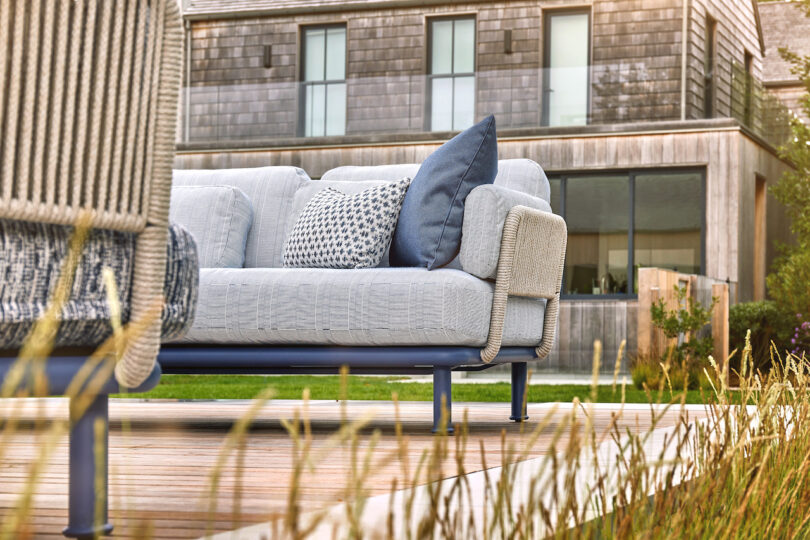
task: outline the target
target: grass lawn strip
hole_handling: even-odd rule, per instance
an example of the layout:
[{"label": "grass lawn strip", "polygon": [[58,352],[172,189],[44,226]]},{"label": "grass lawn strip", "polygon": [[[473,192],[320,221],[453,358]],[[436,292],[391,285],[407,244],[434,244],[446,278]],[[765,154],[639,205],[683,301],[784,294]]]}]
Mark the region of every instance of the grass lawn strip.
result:
[{"label": "grass lawn strip", "polygon": [[[300,399],[304,388],[310,388],[310,398],[314,400],[340,399],[340,376],[305,376],[205,375],[164,375],[158,387],[148,393],[124,395],[120,394],[113,397],[132,397],[156,399],[251,399],[270,385],[274,390],[273,397],[277,399]],[[353,400],[389,400],[395,391],[401,401],[432,401],[432,383],[405,382],[403,377],[382,377],[350,376],[348,380],[347,397]],[[461,382],[454,382],[452,389],[454,402],[510,402],[510,384],[506,382],[465,384]],[[587,385],[548,385],[536,384],[529,387],[528,402],[571,402],[575,396],[582,402],[591,395],[591,387]],[[618,384],[615,390],[608,384],[598,387],[598,403],[622,403],[622,388]],[[645,392],[629,385],[624,390],[626,403],[649,403],[650,399]],[[686,403],[699,404],[704,402],[699,391],[687,391]],[[660,401],[670,401],[673,396],[666,389]],[[652,397],[653,401],[658,401],[656,392]]]}]

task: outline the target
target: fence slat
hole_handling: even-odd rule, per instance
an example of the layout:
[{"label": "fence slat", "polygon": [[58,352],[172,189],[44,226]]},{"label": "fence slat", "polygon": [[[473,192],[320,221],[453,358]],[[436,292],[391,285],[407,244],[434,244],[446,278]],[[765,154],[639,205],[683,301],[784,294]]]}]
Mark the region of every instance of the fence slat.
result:
[{"label": "fence slat", "polygon": [[729,286],[725,283],[716,283],[712,285],[712,296],[716,298],[717,302],[712,311],[712,335],[714,348],[713,355],[721,370],[724,368],[725,364],[728,360],[729,352]]}]

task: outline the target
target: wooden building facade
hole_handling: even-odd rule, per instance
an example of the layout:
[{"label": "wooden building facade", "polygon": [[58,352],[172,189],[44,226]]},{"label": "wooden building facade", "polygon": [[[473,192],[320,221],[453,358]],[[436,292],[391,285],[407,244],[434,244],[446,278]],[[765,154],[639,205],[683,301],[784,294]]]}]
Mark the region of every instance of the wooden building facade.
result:
[{"label": "wooden building facade", "polygon": [[731,283],[737,302],[765,297],[765,271],[775,255],[775,241],[788,239],[783,215],[766,190],[788,166],[777,157],[756,100],[744,90],[761,77],[764,46],[755,2],[743,0],[514,0],[457,2],[448,0],[291,0],[263,1],[187,0],[185,7],[188,55],[177,168],[249,167],[279,164],[301,166],[315,179],[334,166],[420,162],[453,133],[489,113],[497,115],[500,158],[529,157],[542,165],[552,182],[552,208],[566,217],[570,233],[559,341],[545,367],[554,370],[589,370],[593,339],[603,340],[607,371],[623,338],[635,350],[637,267],[654,265],[702,274]]},{"label": "wooden building facade", "polygon": [[760,7],[762,28],[768,46],[763,61],[762,81],[765,88],[782,102],[806,123],[810,122],[810,118],[801,107],[800,101],[806,93],[806,89],[799,77],[791,71],[791,64],[782,58],[779,49],[784,48],[801,56],[810,55],[810,17],[804,7],[800,3],[782,0],[763,3]]}]

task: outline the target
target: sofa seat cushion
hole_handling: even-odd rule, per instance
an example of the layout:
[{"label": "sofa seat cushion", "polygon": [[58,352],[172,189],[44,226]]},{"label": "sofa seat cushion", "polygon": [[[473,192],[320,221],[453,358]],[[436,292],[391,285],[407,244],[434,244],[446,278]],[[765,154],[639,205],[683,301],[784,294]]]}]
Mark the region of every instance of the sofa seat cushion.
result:
[{"label": "sofa seat cushion", "polygon": [[[72,231],[70,227],[0,219],[0,350],[19,349],[36,320],[44,314],[51,294],[59,276]],[[90,234],[82,253],[82,258],[77,268],[69,300],[62,309],[60,326],[54,345],[58,347],[92,347],[100,344],[111,334],[110,313],[101,272],[104,267],[113,269],[121,305],[123,323],[129,320],[135,234],[94,229]],[[190,327],[196,305],[198,286],[198,259],[193,237],[180,226],[174,225],[170,227],[164,294],[166,301],[162,314],[162,340],[167,341],[181,337]]]},{"label": "sofa seat cushion", "polygon": [[236,187],[210,185],[208,186],[177,186],[172,189],[169,218],[172,222],[179,223],[194,237],[197,247],[200,267],[222,267],[241,268],[244,264],[246,240],[253,221],[252,204],[243,191]]},{"label": "sofa seat cushion", "polygon": [[[200,299],[195,321],[183,342],[234,344],[293,344],[363,346],[484,346],[488,335],[493,285],[459,270],[442,269],[431,271],[415,268],[322,269],[202,269],[200,276]],[[537,346],[542,336],[545,301],[525,298],[509,298],[503,342],[504,346]]]}]

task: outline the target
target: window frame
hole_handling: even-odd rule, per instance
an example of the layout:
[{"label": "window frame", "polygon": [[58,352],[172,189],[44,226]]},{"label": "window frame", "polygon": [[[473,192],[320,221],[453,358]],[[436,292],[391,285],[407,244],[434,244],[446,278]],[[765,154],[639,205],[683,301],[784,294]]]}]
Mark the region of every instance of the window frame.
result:
[{"label": "window frame", "polygon": [[[328,94],[328,86],[334,84],[347,84],[348,62],[348,24],[341,22],[323,24],[305,25],[299,25],[300,47],[300,56],[298,81],[299,87],[299,111],[297,125],[297,136],[302,138],[321,137],[321,135],[315,136],[306,136],[306,109],[307,105],[306,94],[307,86],[325,86],[324,96]],[[311,30],[327,30],[331,28],[344,28],[345,43],[344,52],[344,79],[326,79],[326,63],[327,47],[324,43],[324,79],[316,81],[306,81],[306,64],[307,44],[306,33]],[[344,106],[344,137],[346,134],[346,126],[348,122],[348,91]],[[325,124],[323,136],[328,137],[332,135],[325,135]],[[325,109],[325,123],[327,114]]]},{"label": "window frame", "polygon": [[542,11],[542,27],[543,32],[542,41],[543,52],[542,59],[541,113],[540,127],[550,127],[550,102],[549,95],[552,91],[549,87],[550,83],[551,27],[551,19],[557,15],[563,15],[586,14],[588,19],[588,27],[587,31],[588,43],[587,74],[586,121],[585,125],[591,125],[592,105],[592,90],[593,16],[591,7],[549,8]]},{"label": "window frame", "polygon": [[[433,91],[432,93],[433,80],[443,78],[454,79],[458,77],[472,77],[474,86],[473,93],[473,116],[474,122],[477,103],[477,84],[476,75],[478,64],[477,50],[478,38],[476,14],[466,13],[462,14],[456,14],[426,17],[427,32],[426,39],[426,56],[425,101],[426,107],[423,125],[426,132],[434,131],[432,124]],[[451,73],[433,74],[433,23],[438,21],[452,21],[451,50]],[[455,45],[455,22],[461,20],[473,20],[473,72],[455,72],[455,57],[454,53]],[[451,109],[454,115],[455,109],[455,92],[453,92]],[[449,131],[458,131],[454,127]],[[452,85],[455,89],[455,80]]]},{"label": "window frame", "polygon": [[566,213],[566,182],[569,178],[580,177],[588,177],[602,175],[627,175],[629,197],[628,248],[628,292],[596,295],[588,294],[570,294],[564,292],[567,269],[564,270],[560,297],[565,300],[630,300],[638,298],[638,294],[634,292],[636,276],[635,264],[635,182],[636,176],[659,173],[676,174],[698,174],[700,178],[700,193],[699,198],[703,204],[701,215],[700,252],[700,274],[705,276],[706,266],[706,211],[707,207],[706,194],[706,167],[651,167],[647,168],[619,169],[603,169],[587,171],[565,172],[547,172],[549,181],[560,180],[559,215],[565,219]]}]

